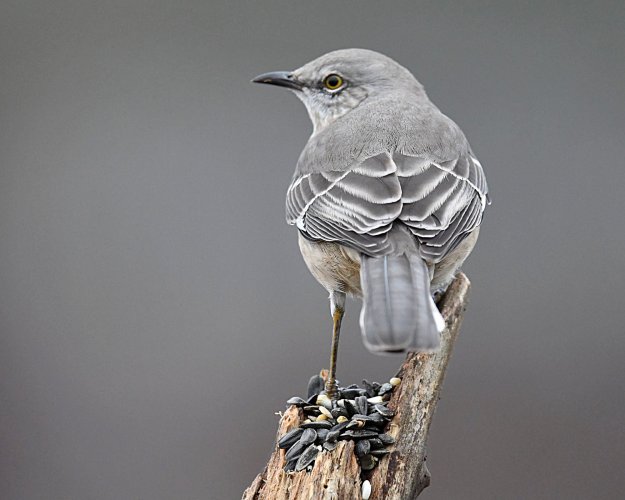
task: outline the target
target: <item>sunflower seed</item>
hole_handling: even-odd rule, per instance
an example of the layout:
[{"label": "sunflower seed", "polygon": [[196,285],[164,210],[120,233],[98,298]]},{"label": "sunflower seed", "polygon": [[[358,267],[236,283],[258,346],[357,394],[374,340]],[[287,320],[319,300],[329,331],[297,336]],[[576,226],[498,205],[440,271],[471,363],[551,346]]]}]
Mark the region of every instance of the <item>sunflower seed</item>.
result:
[{"label": "sunflower seed", "polygon": [[365,396],[358,396],[360,397],[355,398],[355,405],[358,414],[366,415],[367,413],[368,406],[367,397]]},{"label": "sunflower seed", "polygon": [[369,441],[364,439],[357,442],[355,448],[355,452],[356,456],[361,457],[368,454],[371,450],[371,446]]},{"label": "sunflower seed", "polygon": [[374,404],[380,404],[384,402],[384,400],[382,396],[376,396],[367,399],[368,403]]},{"label": "sunflower seed", "polygon": [[346,399],[344,403],[345,410],[346,410],[349,416],[350,416],[354,414],[360,413],[355,404],[353,400],[348,400]]},{"label": "sunflower seed", "polygon": [[319,450],[315,445],[311,445],[304,450],[297,462],[295,469],[296,471],[300,471],[304,469],[315,460],[316,457],[319,452]]},{"label": "sunflower seed", "polygon": [[400,385],[401,383],[401,379],[397,377],[394,377],[390,379],[389,382],[393,387],[396,387]]},{"label": "sunflower seed", "polygon": [[317,438],[317,432],[316,430],[311,428],[306,428],[300,437],[299,441],[303,446],[307,446],[313,443]]},{"label": "sunflower seed", "polygon": [[293,397],[286,401],[287,406],[288,405],[294,405],[300,407],[304,406],[306,405],[306,401],[299,397]]},{"label": "sunflower seed", "polygon": [[317,431],[316,429],[317,437],[316,442],[319,444],[325,441],[330,431],[327,429],[318,429]]},{"label": "sunflower seed", "polygon": [[384,448],[384,443],[378,438],[380,437],[370,438],[369,441],[372,450]]},{"label": "sunflower seed", "polygon": [[318,375],[313,375],[310,379],[308,383],[307,394],[308,399],[313,395],[318,395],[324,388],[325,383],[322,377]]},{"label": "sunflower seed", "polygon": [[362,382],[368,396],[368,397],[372,397],[376,395],[377,393],[374,389],[373,384],[372,384],[365,379],[364,378]]},{"label": "sunflower seed", "polygon": [[331,412],[331,416],[336,419],[340,416],[349,417],[348,411],[343,408],[339,407],[336,408],[334,408]]},{"label": "sunflower seed", "polygon": [[377,449],[375,450],[371,450],[370,453],[372,455],[378,457],[386,455],[390,453],[390,450],[384,449]]},{"label": "sunflower seed", "polygon": [[340,431],[336,430],[333,430],[329,431],[325,438],[326,442],[330,442],[335,441],[337,440],[340,434]]},{"label": "sunflower seed", "polygon": [[344,420],[331,428],[330,431],[336,431],[341,432],[345,430],[349,422],[350,421]]},{"label": "sunflower seed", "polygon": [[359,429],[357,430],[347,430],[341,434],[340,438],[351,438],[356,440],[370,438],[375,437],[379,434],[376,431],[368,429]]},{"label": "sunflower seed", "polygon": [[327,441],[322,445],[324,449],[328,451],[332,451],[338,446],[338,442],[336,441]]},{"label": "sunflower seed", "polygon": [[303,445],[299,442],[297,442],[286,452],[285,459],[287,462],[292,460],[300,456],[303,451],[305,447],[305,445]]},{"label": "sunflower seed", "polygon": [[374,412],[374,413],[368,416],[370,422],[377,426],[385,426],[387,422],[387,419],[380,414],[376,412]]},{"label": "sunflower seed", "polygon": [[385,433],[383,433],[378,435],[378,439],[380,439],[381,440],[383,444],[387,446],[395,443],[395,438],[391,436],[392,435]]},{"label": "sunflower seed", "polygon": [[375,410],[380,414],[385,417],[392,418],[395,414],[395,412],[384,406],[379,404],[375,404],[377,405],[374,405]]},{"label": "sunflower seed", "polygon": [[295,470],[295,468],[298,458],[297,458],[287,462],[284,468],[285,471],[287,472],[291,472]]},{"label": "sunflower seed", "polygon": [[278,443],[278,447],[282,449],[288,448],[298,441],[298,440],[304,431],[305,430],[301,428],[296,428],[288,432],[279,439]]},{"label": "sunflower seed", "polygon": [[380,396],[382,396],[393,391],[393,386],[389,383],[384,383],[380,388],[377,394]]},{"label": "sunflower seed", "polygon": [[349,430],[354,429],[360,429],[364,427],[365,423],[363,420],[351,420],[345,428]]},{"label": "sunflower seed", "polygon": [[302,423],[300,427],[306,428],[317,429],[331,429],[332,425],[329,421],[325,420],[318,420],[316,421],[312,421],[308,423]]},{"label": "sunflower seed", "polygon": [[362,469],[366,471],[371,470],[377,465],[377,463],[378,459],[370,454],[369,454],[360,458],[360,464]]},{"label": "sunflower seed", "polygon": [[361,420],[364,422],[374,421],[374,419],[372,416],[361,414],[354,414],[351,418],[352,422],[354,420]]},{"label": "sunflower seed", "polygon": [[362,389],[358,388],[354,388],[356,389],[345,389],[341,391],[341,394],[342,398],[347,399],[353,399],[367,392]]}]

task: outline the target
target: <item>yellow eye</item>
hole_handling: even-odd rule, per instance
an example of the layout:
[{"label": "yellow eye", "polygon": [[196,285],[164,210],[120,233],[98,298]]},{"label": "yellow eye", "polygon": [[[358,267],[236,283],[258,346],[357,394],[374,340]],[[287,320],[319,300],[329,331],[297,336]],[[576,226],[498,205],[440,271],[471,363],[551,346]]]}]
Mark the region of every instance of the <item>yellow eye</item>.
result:
[{"label": "yellow eye", "polygon": [[334,74],[330,74],[324,78],[323,83],[326,89],[331,90],[337,90],[342,86],[344,82],[341,76]]}]

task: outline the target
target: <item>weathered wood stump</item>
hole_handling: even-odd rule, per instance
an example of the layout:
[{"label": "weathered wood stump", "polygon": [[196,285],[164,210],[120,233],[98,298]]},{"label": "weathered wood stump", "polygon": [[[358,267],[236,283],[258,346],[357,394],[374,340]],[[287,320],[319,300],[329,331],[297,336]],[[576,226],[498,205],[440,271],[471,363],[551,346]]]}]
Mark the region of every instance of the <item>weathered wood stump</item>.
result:
[{"label": "weathered wood stump", "polygon": [[[470,283],[466,276],[460,272],[438,304],[446,323],[446,328],[442,334],[440,350],[434,353],[409,353],[397,375],[403,382],[394,392],[389,405],[396,413],[386,432],[396,439],[389,455],[381,459],[378,466],[364,476],[370,481],[372,488],[370,500],[408,500],[416,498],[430,483],[430,475],[425,463],[427,438],[451,352],[459,331],[467,303]],[[243,500],[329,500],[360,499],[362,486],[361,470],[355,455],[353,441],[341,441],[335,450],[318,454],[312,472],[283,472],[285,451],[275,448],[263,472],[259,474],[243,494]],[[299,425],[303,416],[298,408],[291,406],[281,418],[277,435],[281,436]]]}]

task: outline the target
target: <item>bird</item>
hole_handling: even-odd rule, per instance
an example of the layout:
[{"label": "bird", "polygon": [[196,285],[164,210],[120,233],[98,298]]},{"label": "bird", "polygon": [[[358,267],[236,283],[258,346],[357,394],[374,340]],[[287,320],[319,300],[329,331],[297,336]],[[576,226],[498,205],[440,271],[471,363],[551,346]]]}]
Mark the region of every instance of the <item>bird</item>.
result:
[{"label": "bird", "polygon": [[438,349],[445,323],[432,297],[442,295],[475,245],[485,209],[490,202],[484,171],[460,127],[431,102],[422,85],[410,71],[389,57],[371,50],[352,48],[329,52],[292,71],[274,71],[259,75],[251,81],[286,88],[293,92],[305,105],[313,126],[312,133],[299,157],[286,197],[286,221],[297,228],[299,248],[308,269],[329,294],[331,315],[333,324],[329,371],[325,383],[326,394],[335,400],[338,393],[336,371],[340,333],[347,295],[362,298],[360,325],[364,345],[373,353],[414,351],[431,352]]}]

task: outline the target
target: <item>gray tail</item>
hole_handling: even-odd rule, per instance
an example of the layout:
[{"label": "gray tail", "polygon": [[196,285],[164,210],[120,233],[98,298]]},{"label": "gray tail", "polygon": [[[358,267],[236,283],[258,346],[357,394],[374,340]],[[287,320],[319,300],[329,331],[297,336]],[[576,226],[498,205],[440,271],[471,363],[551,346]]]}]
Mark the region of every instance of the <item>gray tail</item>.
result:
[{"label": "gray tail", "polygon": [[432,298],[430,290],[430,279],[426,263],[417,254],[398,255],[379,257],[361,256],[361,279],[363,295],[363,304],[360,317],[360,324],[365,345],[371,352],[408,351],[431,351],[438,348],[440,343],[440,333],[444,327],[444,321]]}]

